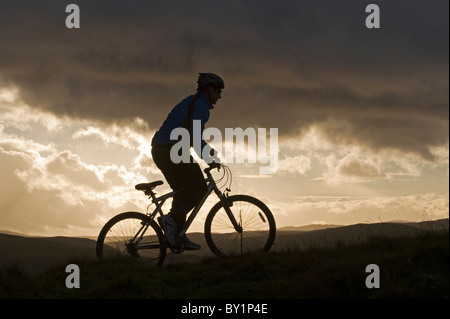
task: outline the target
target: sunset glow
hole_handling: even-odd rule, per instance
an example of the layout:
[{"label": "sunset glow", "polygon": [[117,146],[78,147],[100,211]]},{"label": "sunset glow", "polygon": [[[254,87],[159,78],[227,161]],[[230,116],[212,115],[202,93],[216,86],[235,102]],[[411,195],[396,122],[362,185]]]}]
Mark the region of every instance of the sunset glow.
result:
[{"label": "sunset glow", "polygon": [[[23,8],[10,1],[9,10],[0,12],[0,170],[2,183],[0,197],[0,229],[34,235],[96,236],[106,220],[123,211],[146,211],[149,200],[134,188],[134,184],[165,179],[151,159],[151,138],[173,106],[195,91],[195,81],[199,72],[215,72],[224,78],[225,88],[206,125],[224,132],[226,128],[278,128],[278,168],[275,174],[260,175],[260,163],[228,163],[233,175],[232,193],[253,195],[264,201],[272,210],[278,227],[314,224],[336,224],[375,223],[395,220],[420,221],[449,218],[448,31],[448,1],[409,1],[407,11],[396,1],[379,1],[383,21],[379,30],[367,29],[364,23],[366,14],[360,1],[263,1],[189,2],[109,1],[102,5],[87,1],[77,1],[81,11],[81,28],[68,30],[64,24],[66,7],[57,1],[22,1]],[[210,197],[190,230],[202,232],[205,215],[217,199]],[[166,183],[155,190],[159,195],[171,190]]]}]

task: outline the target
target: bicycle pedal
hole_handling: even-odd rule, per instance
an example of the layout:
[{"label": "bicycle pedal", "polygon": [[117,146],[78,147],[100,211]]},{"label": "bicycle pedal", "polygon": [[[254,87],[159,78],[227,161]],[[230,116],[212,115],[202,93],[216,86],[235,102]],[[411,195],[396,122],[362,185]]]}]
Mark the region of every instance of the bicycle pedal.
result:
[{"label": "bicycle pedal", "polygon": [[182,254],[180,253],[184,252],[184,250],[175,248],[173,248],[171,249],[172,253],[177,254]]},{"label": "bicycle pedal", "polygon": [[165,237],[165,241],[167,245],[174,254],[179,254],[183,252],[184,252],[185,248],[185,243],[183,239],[179,237],[176,237],[176,241],[177,243],[176,247],[172,247],[166,238]]},{"label": "bicycle pedal", "polygon": [[171,249],[172,253],[177,254],[182,254],[180,253],[184,252],[184,248],[182,247],[170,247],[170,251]]}]

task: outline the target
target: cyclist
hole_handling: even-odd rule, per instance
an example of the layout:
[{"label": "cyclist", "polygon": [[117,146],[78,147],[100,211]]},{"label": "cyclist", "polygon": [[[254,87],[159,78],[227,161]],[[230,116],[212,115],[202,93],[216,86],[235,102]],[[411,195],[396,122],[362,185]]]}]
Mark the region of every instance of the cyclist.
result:
[{"label": "cyclist", "polygon": [[[178,142],[170,139],[171,130],[181,127],[188,129],[190,133],[192,147],[192,120],[200,120],[202,133],[207,121],[210,115],[210,111],[221,97],[221,93],[224,88],[224,82],[218,75],[211,73],[200,73],[197,82],[197,94],[189,96],[183,100],[172,109],[160,128],[153,137],[152,142],[152,156],[155,163],[162,172],[173,191],[178,191],[173,197],[171,211],[158,220],[164,229],[167,239],[172,247],[177,247],[176,235],[182,230],[185,223],[188,212],[196,206],[206,192],[207,186],[202,171],[200,167],[190,155],[189,163],[182,162],[174,163],[170,156],[171,147]],[[184,237],[185,250],[199,250],[201,246]],[[202,134],[201,145],[202,150],[206,147],[210,148],[211,152],[215,152],[203,139],[203,134]],[[202,157],[202,151],[195,151],[201,159]],[[215,162],[219,162],[216,158]]]}]

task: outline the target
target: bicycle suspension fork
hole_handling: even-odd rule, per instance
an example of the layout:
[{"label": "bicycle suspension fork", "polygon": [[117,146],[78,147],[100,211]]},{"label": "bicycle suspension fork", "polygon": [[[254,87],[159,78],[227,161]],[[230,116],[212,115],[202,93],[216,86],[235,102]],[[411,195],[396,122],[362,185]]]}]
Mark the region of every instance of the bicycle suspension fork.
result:
[{"label": "bicycle suspension fork", "polygon": [[216,187],[214,190],[217,195],[222,203],[226,213],[232,224],[235,230],[240,234],[241,234],[243,230],[242,225],[242,221],[238,222],[233,214],[231,210],[232,205],[232,201],[228,199],[226,195],[221,193]]}]

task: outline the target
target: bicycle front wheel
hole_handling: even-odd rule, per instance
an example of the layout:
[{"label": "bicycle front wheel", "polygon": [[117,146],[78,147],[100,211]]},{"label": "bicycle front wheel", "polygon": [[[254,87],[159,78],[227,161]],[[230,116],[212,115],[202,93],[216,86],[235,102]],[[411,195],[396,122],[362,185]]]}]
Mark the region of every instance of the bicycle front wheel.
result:
[{"label": "bicycle front wheel", "polygon": [[[241,255],[254,252],[263,251],[268,251],[272,246],[275,239],[276,231],[276,227],[274,218],[269,208],[261,201],[253,197],[245,195],[234,195],[227,198],[226,204],[221,202],[217,203],[211,210],[206,218],[205,227],[205,237],[208,245],[214,254],[221,256],[226,256]],[[240,229],[235,229],[225,209],[225,204],[229,207]]]},{"label": "bicycle front wheel", "polygon": [[124,257],[132,257],[151,265],[160,266],[163,264],[166,253],[166,249],[163,239],[163,235],[158,225],[148,216],[144,214],[136,212],[125,212],[114,217],[105,224],[100,233],[97,240],[96,252],[98,258],[106,258],[111,259]]}]

